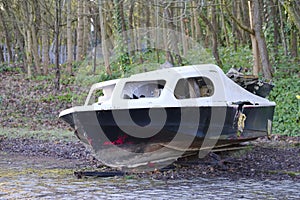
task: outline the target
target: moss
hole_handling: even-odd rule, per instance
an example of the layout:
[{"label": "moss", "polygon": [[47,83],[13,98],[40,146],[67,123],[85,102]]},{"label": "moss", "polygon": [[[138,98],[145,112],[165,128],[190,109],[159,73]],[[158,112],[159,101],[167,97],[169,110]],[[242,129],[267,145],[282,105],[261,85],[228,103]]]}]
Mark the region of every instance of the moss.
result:
[{"label": "moss", "polygon": [[254,147],[249,145],[242,149],[233,151],[231,152],[230,153],[232,157],[239,158],[243,156],[253,150]]},{"label": "moss", "polygon": [[292,177],[300,176],[300,172],[289,171],[275,170],[271,170],[267,171],[268,173],[273,174],[286,174]]},{"label": "moss", "polygon": [[22,176],[30,174],[34,174],[42,178],[46,176],[47,177],[67,176],[69,176],[73,174],[74,169],[39,169],[27,168],[20,171],[19,171],[15,169],[5,169],[0,170],[0,177],[4,178],[8,178],[18,176]]}]

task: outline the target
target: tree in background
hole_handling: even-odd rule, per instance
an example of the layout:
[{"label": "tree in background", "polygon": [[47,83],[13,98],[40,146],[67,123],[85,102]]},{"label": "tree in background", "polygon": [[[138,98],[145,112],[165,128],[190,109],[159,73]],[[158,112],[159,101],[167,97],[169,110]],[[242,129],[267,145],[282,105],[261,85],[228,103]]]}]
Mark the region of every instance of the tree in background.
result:
[{"label": "tree in background", "polygon": [[[238,0],[234,1],[216,0],[190,0],[186,1],[142,0],[138,1],[134,0],[123,1],[119,0],[108,1],[104,0],[92,1],[86,0],[82,1],[71,0],[61,1],[60,12],[60,24],[56,27],[56,4],[58,0],[30,0],[26,1],[14,0],[0,0],[0,63],[20,64],[29,77],[41,74],[56,73],[51,64],[64,64],[60,70],[64,70],[71,74],[73,70],[74,62],[82,62],[91,48],[91,26],[96,27],[99,34],[99,41],[92,44],[101,44],[103,59],[102,64],[107,74],[111,75],[117,70],[123,73],[129,68],[121,66],[129,65],[134,62],[144,63],[144,56],[153,46],[153,38],[157,39],[156,44],[161,49],[153,49],[157,55],[157,61],[162,63],[166,61],[178,65],[185,64],[184,58],[192,47],[187,41],[188,36],[198,42],[211,51],[217,64],[222,67],[227,65],[220,54],[220,49],[226,47],[231,48],[238,52],[239,48],[252,45],[254,56],[254,67],[254,74],[262,73],[266,79],[272,79],[272,64],[277,63],[279,58],[269,58],[270,50],[278,56],[282,45],[286,58],[290,56],[295,59],[299,59],[299,47],[300,1],[294,0],[272,0],[268,1],[254,0]],[[155,26],[153,27],[168,28],[164,33],[149,33],[143,34],[134,30]],[[109,58],[117,48],[120,68],[114,69]],[[162,60],[159,54],[164,51],[166,60]],[[173,33],[183,33],[180,37]],[[58,37],[56,33],[56,28],[60,33]],[[251,7],[247,6],[250,1]],[[58,50],[60,54],[55,54]]]},{"label": "tree in background", "polygon": [[67,6],[67,40],[67,70],[69,74],[72,74],[72,63],[74,59],[73,58],[73,51],[72,28],[72,7],[71,0],[67,0],[66,2]]}]

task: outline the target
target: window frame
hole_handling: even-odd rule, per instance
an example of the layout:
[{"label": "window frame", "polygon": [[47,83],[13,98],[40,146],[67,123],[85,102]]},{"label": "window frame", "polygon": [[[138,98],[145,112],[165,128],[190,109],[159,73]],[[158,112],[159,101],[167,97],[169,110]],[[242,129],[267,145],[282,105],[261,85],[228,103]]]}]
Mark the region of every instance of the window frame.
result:
[{"label": "window frame", "polygon": [[[174,97],[178,100],[182,100],[195,99],[211,97],[215,94],[215,86],[212,80],[206,76],[193,76],[195,77],[190,77],[182,78],[178,79],[173,92]],[[182,87],[183,91],[179,91],[181,92],[184,92],[186,94],[177,94],[176,91],[178,89],[178,85],[179,85],[182,80],[184,82],[181,84],[185,84]],[[205,85],[199,85],[200,83],[200,81],[205,83]],[[191,94],[192,89],[194,89],[193,94]],[[195,86],[199,86],[196,89],[195,87]],[[195,91],[195,89],[199,90],[197,91]],[[206,88],[206,94],[205,91],[204,91]],[[193,82],[193,83],[191,82],[192,80]]]}]

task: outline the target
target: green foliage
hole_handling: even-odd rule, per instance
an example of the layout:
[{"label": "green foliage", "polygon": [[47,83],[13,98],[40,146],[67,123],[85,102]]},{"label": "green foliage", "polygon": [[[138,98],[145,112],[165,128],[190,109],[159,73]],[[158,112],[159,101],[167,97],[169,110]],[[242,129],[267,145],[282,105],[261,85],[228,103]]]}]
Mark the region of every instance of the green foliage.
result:
[{"label": "green foliage", "polygon": [[71,103],[73,98],[73,94],[71,93],[67,93],[62,95],[57,96],[57,99],[60,101]]},{"label": "green foliage", "polygon": [[[284,56],[284,54],[283,49],[279,49],[278,54],[276,57],[277,58],[273,60],[273,63],[274,77],[278,79],[287,78],[291,77],[294,73],[295,74],[299,73],[299,60],[296,60],[300,58],[293,58],[289,56]],[[272,55],[271,55],[272,58],[276,56]]]},{"label": "green foliage", "polygon": [[300,95],[299,91],[300,85],[299,78],[297,74],[292,75],[294,76],[283,78],[279,78],[275,79],[274,84],[275,82],[275,87],[272,91],[269,98],[276,102],[276,111],[274,117],[273,128],[273,132],[276,133],[288,135],[292,136],[296,135],[300,135],[299,129],[300,125],[300,117],[299,119],[300,111],[300,100],[295,96]]},{"label": "green foliage", "polygon": [[5,72],[20,72],[22,71],[20,67],[16,64],[0,63],[0,73]]},{"label": "green foliage", "polygon": [[293,58],[289,56],[285,56],[283,48],[278,48],[278,55],[273,55],[275,51],[271,51],[270,58],[272,58],[273,63],[274,76],[273,81],[275,85],[269,97],[269,99],[276,102],[276,108],[273,123],[273,132],[275,133],[287,135],[291,136],[300,135],[299,126],[300,128],[300,101],[297,97],[297,95],[300,95],[299,90],[300,86],[299,71],[299,63],[298,58]]},{"label": "green foliage", "polygon": [[231,68],[233,67],[237,67],[237,68],[241,67],[245,68],[252,69],[253,62],[253,58],[251,48],[250,50],[249,46],[245,46],[243,47],[239,47],[236,52],[233,48],[234,47],[223,47],[219,49],[220,55],[221,59],[222,57],[223,67],[223,71],[226,72]]},{"label": "green foliage", "polygon": [[56,96],[52,94],[48,94],[50,95],[41,98],[41,101],[44,102],[51,102],[55,100],[56,98]]},{"label": "green foliage", "polygon": [[37,75],[32,77],[31,79],[35,81],[50,81],[54,79],[54,77],[55,79],[54,74],[49,74],[51,75]]},{"label": "green foliage", "polygon": [[[122,74],[119,74],[119,77],[128,77],[133,74],[140,73],[148,71],[151,71],[159,68],[160,64],[161,63],[157,63],[157,56],[156,52],[152,51],[146,51],[144,52],[136,52],[136,54],[130,58],[129,62],[126,63],[126,65],[124,65],[123,70],[124,70]],[[113,71],[116,71],[118,68],[119,64],[117,63],[112,63],[112,67]],[[140,61],[142,57],[143,62],[141,65]],[[160,52],[158,53],[160,57],[162,56]]]},{"label": "green foliage", "polygon": [[199,45],[195,47],[187,52],[187,54],[184,58],[183,56],[183,65],[188,65],[205,64],[209,64],[207,63],[215,64],[215,61],[212,55],[211,50],[205,49]]},{"label": "green foliage", "polygon": [[6,63],[2,63],[0,66],[0,72],[3,72],[10,71],[13,69]]},{"label": "green foliage", "polygon": [[57,100],[62,103],[72,103],[73,101],[73,99],[82,100],[86,97],[85,93],[83,96],[72,92],[70,90],[69,92],[62,94],[58,95],[52,94],[50,94],[47,96],[42,97],[41,100],[43,102],[48,102],[48,103],[57,101]]},{"label": "green foliage", "polygon": [[61,80],[61,84],[63,85],[67,85],[74,84],[75,80],[76,79],[72,76],[66,75],[68,76],[64,75],[65,76],[67,77],[62,77]]},{"label": "green foliage", "polygon": [[124,74],[128,72],[127,71],[131,70],[130,69],[130,58],[128,54],[129,53],[122,53],[119,58],[117,63],[120,69]]}]

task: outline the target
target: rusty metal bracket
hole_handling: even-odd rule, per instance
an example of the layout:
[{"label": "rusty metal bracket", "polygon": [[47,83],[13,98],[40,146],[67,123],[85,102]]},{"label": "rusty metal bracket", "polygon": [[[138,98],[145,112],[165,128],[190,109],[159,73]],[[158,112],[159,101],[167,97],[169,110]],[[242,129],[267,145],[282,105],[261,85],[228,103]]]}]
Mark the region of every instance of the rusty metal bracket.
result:
[{"label": "rusty metal bracket", "polygon": [[238,130],[242,132],[243,132],[245,125],[245,121],[247,117],[246,116],[244,113],[240,112],[240,114],[238,120]]}]

